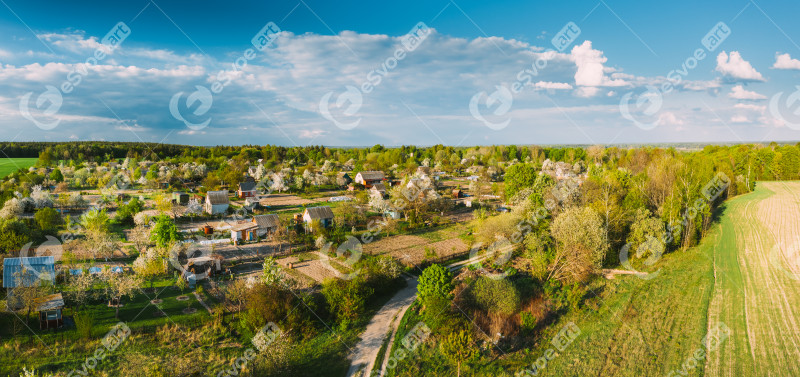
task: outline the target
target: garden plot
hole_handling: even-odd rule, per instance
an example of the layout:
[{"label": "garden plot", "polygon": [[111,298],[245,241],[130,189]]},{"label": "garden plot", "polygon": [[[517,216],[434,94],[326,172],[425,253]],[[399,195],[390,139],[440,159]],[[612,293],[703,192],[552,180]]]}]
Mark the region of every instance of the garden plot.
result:
[{"label": "garden plot", "polygon": [[[417,236],[400,235],[385,238],[365,245],[364,249],[365,253],[380,255],[389,255],[407,265],[412,265],[420,263],[423,259],[434,259],[448,256],[463,252],[468,250],[468,246],[459,238],[453,238],[431,243],[430,240]],[[426,256],[431,253],[436,254]]]}]

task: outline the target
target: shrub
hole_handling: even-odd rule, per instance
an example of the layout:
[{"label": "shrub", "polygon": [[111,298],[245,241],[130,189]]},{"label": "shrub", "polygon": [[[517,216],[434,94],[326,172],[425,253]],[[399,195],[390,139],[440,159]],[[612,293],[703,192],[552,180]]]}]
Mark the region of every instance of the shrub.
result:
[{"label": "shrub", "polygon": [[433,264],[425,269],[420,276],[417,288],[418,292],[418,297],[425,307],[433,297],[444,297],[449,298],[450,294],[453,289],[452,278],[452,274],[447,268],[437,264]]},{"label": "shrub", "polygon": [[87,311],[83,311],[75,314],[74,319],[78,334],[84,339],[89,339],[91,336],[93,327],[95,322],[93,313]]},{"label": "shrub", "polygon": [[520,303],[519,293],[510,281],[503,279],[497,280],[485,277],[479,277],[470,292],[476,306],[489,313],[513,314],[518,310]]}]

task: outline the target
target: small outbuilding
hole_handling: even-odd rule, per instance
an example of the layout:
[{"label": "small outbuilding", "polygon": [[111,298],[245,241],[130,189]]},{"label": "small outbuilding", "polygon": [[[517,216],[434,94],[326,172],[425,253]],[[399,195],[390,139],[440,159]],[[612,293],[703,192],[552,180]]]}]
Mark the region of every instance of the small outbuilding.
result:
[{"label": "small outbuilding", "polygon": [[61,328],[63,325],[63,320],[62,311],[65,305],[63,297],[61,293],[54,294],[38,298],[34,300],[39,319],[40,329],[50,329]]},{"label": "small outbuilding", "polygon": [[257,231],[259,226],[253,222],[244,222],[231,226],[230,230],[231,232],[231,239],[236,245],[240,240],[249,241],[254,241],[258,239]]},{"label": "small outbuilding", "polygon": [[3,262],[3,288],[29,287],[36,286],[38,281],[43,280],[53,281],[55,277],[55,260],[53,256],[42,256],[40,257],[31,257],[5,258]]},{"label": "small outbuilding", "polygon": [[370,190],[370,195],[375,197],[379,197],[382,198],[386,196],[387,192],[385,185],[382,183],[375,183]]},{"label": "small outbuilding", "polygon": [[277,230],[280,226],[280,221],[278,215],[274,214],[266,214],[266,215],[253,216],[253,221],[257,226],[256,233],[258,237],[262,237],[270,235]]},{"label": "small outbuilding", "polygon": [[310,207],[305,210],[303,214],[302,218],[306,225],[307,230],[312,230],[312,223],[315,221],[319,221],[320,225],[326,228],[331,226],[333,222],[334,216],[333,212],[331,207],[323,206],[317,207]]},{"label": "small outbuilding", "polygon": [[205,211],[210,214],[220,214],[226,212],[230,204],[227,191],[224,190],[220,191],[209,191],[206,196],[205,203]]}]

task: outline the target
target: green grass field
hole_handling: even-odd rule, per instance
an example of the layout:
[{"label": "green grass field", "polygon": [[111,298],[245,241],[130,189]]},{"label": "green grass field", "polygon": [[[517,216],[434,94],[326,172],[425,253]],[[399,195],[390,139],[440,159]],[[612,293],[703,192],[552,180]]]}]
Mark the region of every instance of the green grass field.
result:
[{"label": "green grass field", "polygon": [[3,178],[21,168],[24,169],[34,165],[38,159],[36,158],[0,158],[0,178]]},{"label": "green grass field", "polygon": [[[490,362],[485,358],[462,369],[462,375],[535,376],[761,376],[800,376],[800,283],[800,265],[795,264],[800,246],[800,182],[760,182],[755,192],[732,199],[726,203],[720,222],[713,225],[699,247],[665,255],[654,267],[661,270],[658,276],[650,280],[624,275],[598,282],[599,310],[584,309],[566,314],[539,335],[539,344],[532,348],[506,354]],[[582,332],[563,352],[558,352],[535,374],[518,374],[546,354],[556,333],[569,322],[574,322]],[[433,366],[448,362],[437,356],[436,344],[426,344],[419,353],[423,370],[442,370]],[[711,329],[730,329],[727,339],[720,338],[719,347],[705,348],[704,339]],[[393,371],[393,375],[414,376],[421,364],[413,362]],[[430,375],[451,375],[449,369]]]}]

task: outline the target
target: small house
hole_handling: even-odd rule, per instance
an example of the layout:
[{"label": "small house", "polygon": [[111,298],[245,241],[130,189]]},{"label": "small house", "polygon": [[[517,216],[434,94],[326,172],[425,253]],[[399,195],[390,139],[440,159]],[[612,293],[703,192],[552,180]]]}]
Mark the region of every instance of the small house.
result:
[{"label": "small house", "polygon": [[189,194],[182,192],[174,192],[172,196],[172,198],[173,202],[177,204],[184,205],[188,204],[190,198]]},{"label": "small house", "polygon": [[452,190],[452,197],[455,199],[461,198],[463,197],[463,193],[461,189],[457,188]]},{"label": "small house", "polygon": [[257,233],[258,225],[253,222],[244,222],[231,226],[230,230],[231,232],[231,239],[236,245],[240,240],[249,241],[256,241],[258,238]]},{"label": "small house", "polygon": [[334,217],[331,207],[323,206],[317,207],[310,207],[305,210],[302,217],[303,220],[306,224],[307,230],[313,230],[311,228],[313,221],[318,221],[322,226],[326,228],[332,225]]},{"label": "small house", "polygon": [[263,237],[271,234],[277,230],[280,226],[280,221],[278,215],[274,214],[266,214],[266,215],[253,216],[253,221],[257,226],[256,233],[258,237]]},{"label": "small house", "polygon": [[54,281],[55,276],[55,260],[53,256],[42,256],[38,257],[5,258],[3,262],[3,288],[29,287],[36,286],[40,280]]},{"label": "small house", "polygon": [[257,194],[256,185],[254,181],[249,180],[244,182],[239,183],[237,194],[238,198],[243,199],[241,198],[255,197]]},{"label": "small house", "polygon": [[206,196],[205,203],[205,211],[210,214],[218,214],[225,213],[229,207],[229,203],[228,192],[224,190],[220,191],[209,191]]},{"label": "small house", "polygon": [[63,325],[62,309],[64,308],[65,304],[63,297],[61,293],[54,294],[38,298],[34,300],[39,319],[40,329],[50,329],[61,328]]},{"label": "small house", "polygon": [[385,178],[385,173],[382,171],[365,171],[357,173],[355,179],[355,183],[362,184],[367,188],[371,188],[374,184],[378,183],[382,183]]},{"label": "small house", "polygon": [[384,198],[386,196],[387,192],[385,185],[382,183],[375,183],[370,190],[370,195],[374,197]]},{"label": "small house", "polygon": [[338,185],[342,186],[346,186],[352,183],[353,181],[352,177],[346,172],[339,172],[337,175],[336,181]]}]

